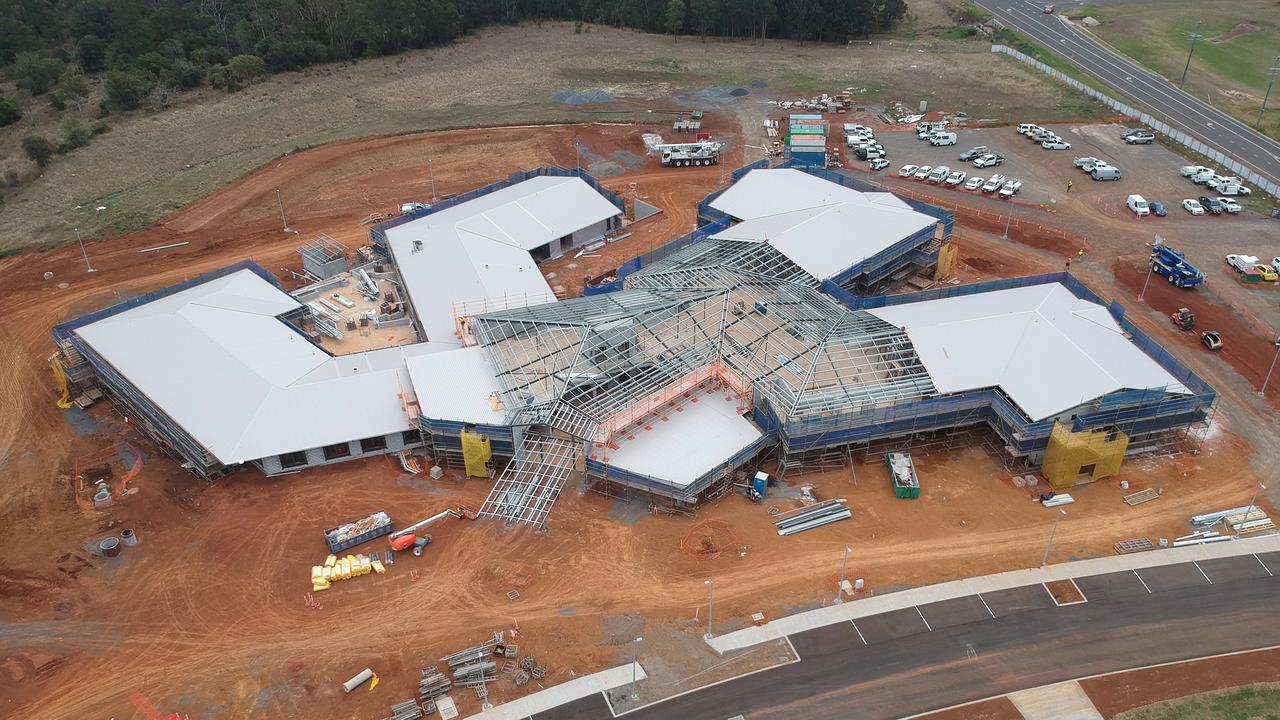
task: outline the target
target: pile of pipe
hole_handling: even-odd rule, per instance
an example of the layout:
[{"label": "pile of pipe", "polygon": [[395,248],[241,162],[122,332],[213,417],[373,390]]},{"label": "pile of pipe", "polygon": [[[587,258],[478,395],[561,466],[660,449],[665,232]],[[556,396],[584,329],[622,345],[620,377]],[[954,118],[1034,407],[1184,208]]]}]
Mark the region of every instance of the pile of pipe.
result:
[{"label": "pile of pipe", "polygon": [[472,663],[453,667],[453,680],[462,685],[469,685],[480,684],[497,679],[497,663],[491,660],[479,659]]},{"label": "pile of pipe", "polygon": [[410,699],[391,706],[392,715],[387,720],[417,720],[424,717],[424,711],[415,700]]},{"label": "pile of pipe", "polygon": [[834,522],[850,518],[852,513],[845,504],[847,500],[837,499],[822,502],[815,505],[785,514],[774,522],[780,536],[787,536],[825,525]]},{"label": "pile of pipe", "polygon": [[464,665],[473,663],[483,657],[490,655],[495,647],[503,642],[504,635],[502,631],[496,631],[491,639],[480,645],[471,647],[441,658],[440,661],[448,664],[451,669]]},{"label": "pile of pipe", "polygon": [[1223,520],[1227,517],[1249,512],[1255,508],[1252,506],[1242,506],[1236,508],[1193,516],[1191,519],[1192,524],[1200,527],[1211,526]]},{"label": "pile of pipe", "polygon": [[1221,535],[1219,532],[1205,529],[1197,531],[1174,539],[1173,547],[1182,547],[1192,545],[1208,544],[1233,539],[1229,536]]},{"label": "pile of pipe", "polygon": [[452,684],[450,680],[434,666],[422,667],[419,688],[420,697],[425,701],[432,700],[450,691]]}]

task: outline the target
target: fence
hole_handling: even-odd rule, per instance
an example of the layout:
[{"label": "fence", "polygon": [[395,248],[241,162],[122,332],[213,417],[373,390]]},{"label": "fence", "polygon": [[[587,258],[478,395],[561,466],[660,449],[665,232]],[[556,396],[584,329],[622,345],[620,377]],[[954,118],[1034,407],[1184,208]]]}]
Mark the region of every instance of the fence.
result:
[{"label": "fence", "polygon": [[1133,117],[1155,131],[1201,154],[1274,196],[1280,195],[1280,185],[1266,178],[1225,154],[1200,141],[1191,135],[1161,121],[1149,114],[1115,99],[1015,49],[995,43],[992,47],[992,52],[1003,53],[1010,56],[1060,80],[1077,90],[1105,104],[1121,114]]}]

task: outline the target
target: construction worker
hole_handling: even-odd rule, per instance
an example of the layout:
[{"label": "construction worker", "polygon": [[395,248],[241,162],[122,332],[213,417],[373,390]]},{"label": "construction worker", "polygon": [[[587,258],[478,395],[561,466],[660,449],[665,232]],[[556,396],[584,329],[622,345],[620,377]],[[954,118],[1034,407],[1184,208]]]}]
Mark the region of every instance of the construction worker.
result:
[{"label": "construction worker", "polygon": [[1065,267],[1067,272],[1071,271],[1070,270],[1071,263],[1071,259],[1068,257],[1065,262]]},{"label": "construction worker", "polygon": [[1073,185],[1073,181],[1072,180],[1068,180],[1067,187],[1067,192],[1071,192],[1070,191]]}]

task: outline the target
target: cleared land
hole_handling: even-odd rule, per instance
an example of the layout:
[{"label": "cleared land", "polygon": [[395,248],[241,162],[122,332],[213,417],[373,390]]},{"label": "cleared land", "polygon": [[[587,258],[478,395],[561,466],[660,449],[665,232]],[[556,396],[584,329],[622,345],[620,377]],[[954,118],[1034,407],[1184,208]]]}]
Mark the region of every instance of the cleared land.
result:
[{"label": "cleared land", "polygon": [[[230,96],[206,89],[181,96],[177,107],[158,114],[110,118],[113,129],[87,147],[55,160],[42,177],[28,182],[0,208],[0,248],[74,241],[73,227],[90,236],[116,234],[140,228],[285,154],[335,140],[447,128],[573,121],[650,119],[649,110],[704,110],[723,112],[767,98],[856,87],[870,103],[898,98],[910,106],[926,98],[932,107],[963,107],[975,117],[1007,118],[1019,108],[1038,108],[1047,119],[1094,117],[1100,110],[1085,98],[1012,61],[992,55],[987,44],[978,40],[881,41],[839,46],[770,41],[763,45],[670,38],[595,26],[577,35],[570,24],[549,24],[486,30],[448,47],[346,65],[332,65],[277,76]],[[0,170],[30,167],[18,147],[24,124],[0,130]],[[613,101],[589,105],[556,93],[601,91]],[[727,90],[739,86],[751,89],[752,95],[735,99]],[[285,196],[291,207],[310,200],[309,196]],[[493,155],[471,156],[477,166],[493,162]],[[587,110],[616,110],[615,114],[590,114]],[[426,155],[415,158],[425,172]]]},{"label": "cleared land", "polygon": [[[1091,28],[1083,27],[1126,55],[1175,82],[1181,77],[1191,45],[1189,33],[1200,33],[1204,38],[1196,44],[1185,86],[1186,90],[1252,125],[1257,117],[1268,82],[1267,72],[1280,54],[1280,16],[1273,0],[1241,0],[1237,2],[1196,2],[1192,0],[1163,0],[1156,6],[1143,2],[1097,5],[1088,4],[1064,10],[1071,17],[1090,16],[1100,21],[1101,25]],[[1280,105],[1269,103],[1270,108],[1260,130],[1273,137],[1280,137]]]},{"label": "cleared land", "polygon": [[1233,720],[1239,718],[1255,718],[1259,720],[1274,720],[1280,717],[1280,683],[1267,683],[1245,687],[1214,691],[1177,699],[1160,702],[1146,707],[1125,712],[1115,716],[1115,720]]}]

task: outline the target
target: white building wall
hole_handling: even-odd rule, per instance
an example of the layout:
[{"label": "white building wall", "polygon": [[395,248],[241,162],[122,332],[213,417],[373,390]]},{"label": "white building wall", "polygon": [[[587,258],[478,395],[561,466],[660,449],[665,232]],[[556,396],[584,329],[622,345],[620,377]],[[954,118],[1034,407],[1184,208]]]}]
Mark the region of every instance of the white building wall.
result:
[{"label": "white building wall", "polygon": [[361,451],[361,444],[359,439],[347,442],[351,452],[349,456],[330,460],[325,458],[323,448],[313,448],[306,450],[306,464],[294,467],[284,468],[280,456],[272,456],[258,461],[265,475],[277,474],[283,472],[292,472],[316,466],[335,464],[355,459],[399,452],[407,448],[419,447],[423,445],[420,435],[416,435],[412,443],[405,443],[402,433],[385,434],[387,448],[366,453]]}]

